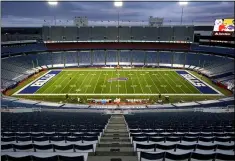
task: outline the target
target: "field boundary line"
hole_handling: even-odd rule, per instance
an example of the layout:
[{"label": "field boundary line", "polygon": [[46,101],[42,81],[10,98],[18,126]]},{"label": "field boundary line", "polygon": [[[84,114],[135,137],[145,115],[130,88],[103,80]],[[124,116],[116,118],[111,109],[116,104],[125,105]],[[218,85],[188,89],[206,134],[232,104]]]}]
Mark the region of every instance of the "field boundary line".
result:
[{"label": "field boundary line", "polygon": [[108,96],[112,95],[116,96],[114,95],[121,96],[143,96],[141,95],[148,96],[158,96],[159,94],[163,95],[172,96],[176,95],[181,96],[179,95],[186,96],[218,96],[222,94],[178,94],[170,93],[171,94],[164,93],[138,93],[130,94],[122,93],[124,94],[112,93],[100,93],[96,94],[90,93],[63,93],[65,94],[61,93],[56,93],[54,94],[50,93],[48,94],[17,94],[15,95],[22,96],[65,96],[67,94],[71,96]]},{"label": "field boundary line", "polygon": [[[13,95],[16,95],[23,90],[29,86],[34,83],[41,78],[50,72],[52,71],[50,69],[49,71],[45,73],[41,76],[34,80],[30,83],[25,86],[14,93]],[[40,89],[40,88],[39,87],[39,89]]]},{"label": "field boundary line", "polygon": [[193,76],[199,80],[203,83],[207,85],[209,87],[215,91],[220,95],[225,95],[223,94],[219,91],[204,81],[200,79],[192,73],[187,71],[186,69],[185,71]]},{"label": "field boundary line", "polygon": [[[121,71],[137,71],[141,72],[146,71],[177,71],[177,70],[177,69],[171,69],[167,70],[168,69],[160,70],[158,69],[154,70],[156,69],[152,70],[144,69],[139,70],[135,69],[124,69]],[[107,70],[102,69],[98,69],[94,70],[96,69],[92,70],[79,70],[79,67],[78,69],[70,70],[63,70],[63,69],[59,71],[74,71],[72,72],[80,71],[94,71],[92,72],[97,71],[117,71],[113,69],[112,70],[110,69],[111,70],[105,69]],[[58,71],[60,70],[52,69],[54,71]],[[178,70],[181,70],[183,69],[178,69]]]}]

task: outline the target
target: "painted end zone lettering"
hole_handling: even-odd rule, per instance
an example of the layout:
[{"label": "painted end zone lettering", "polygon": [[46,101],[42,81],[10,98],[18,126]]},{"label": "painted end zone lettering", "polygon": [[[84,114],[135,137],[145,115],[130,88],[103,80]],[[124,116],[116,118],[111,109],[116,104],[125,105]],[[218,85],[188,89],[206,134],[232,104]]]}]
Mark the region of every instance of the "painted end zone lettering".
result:
[{"label": "painted end zone lettering", "polygon": [[191,74],[186,71],[176,71],[177,73],[188,81],[203,94],[217,94],[219,93],[210,87],[205,83],[201,81],[197,78]]},{"label": "painted end zone lettering", "polygon": [[61,72],[62,71],[50,71],[50,72],[44,75],[38,79],[33,82],[28,86],[19,92],[19,94],[32,94],[36,92],[38,90],[45,84],[55,76]]}]

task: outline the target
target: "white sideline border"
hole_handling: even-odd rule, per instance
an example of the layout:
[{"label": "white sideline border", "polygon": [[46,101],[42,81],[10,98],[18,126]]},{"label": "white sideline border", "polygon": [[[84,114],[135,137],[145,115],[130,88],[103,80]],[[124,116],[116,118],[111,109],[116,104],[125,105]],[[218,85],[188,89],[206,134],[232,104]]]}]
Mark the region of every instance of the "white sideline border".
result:
[{"label": "white sideline border", "polygon": [[[50,72],[52,71],[50,69],[49,71],[45,73],[41,76],[36,79],[24,87],[14,93],[13,95],[22,95],[18,93],[20,92],[29,86],[34,83],[41,78]],[[29,95],[35,95],[33,94],[26,94]]]},{"label": "white sideline border", "polygon": [[[98,94],[90,93],[56,93],[50,94],[52,93],[47,94],[45,93],[39,94],[35,93],[29,94],[19,94],[19,92],[20,92],[45,75],[51,71],[77,71],[75,72],[82,71],[97,71],[95,70],[60,70],[52,69],[54,70],[50,70],[46,73],[41,76],[18,91],[13,94],[13,95],[22,96],[64,96],[68,94],[68,95],[73,96],[110,96],[108,95],[115,96],[153,96],[157,96],[160,94],[166,96],[173,96],[171,95],[184,96],[188,95],[191,96],[224,96],[224,95],[213,87],[208,84],[190,72],[189,72],[186,70],[179,69],[159,70],[160,69],[154,70],[131,70],[127,69],[127,70],[124,69],[123,71],[143,71],[141,72],[150,71],[184,71],[190,74],[205,84],[209,87],[217,92],[217,94],[202,94],[204,93],[196,94],[174,94],[168,93],[170,94],[164,93],[136,93],[130,94],[122,93],[124,94],[116,93],[96,93]],[[117,71],[115,70],[96,70],[99,71]]]},{"label": "white sideline border", "polygon": [[174,95],[185,96],[187,95],[192,96],[217,96],[221,94],[175,94],[171,93],[169,94],[165,93],[167,94],[158,93],[152,94],[154,93],[138,93],[130,94],[110,93],[97,93],[99,94],[92,93],[94,94],[90,93],[67,93],[61,94],[63,93],[53,94],[48,94],[42,93],[44,94],[17,94],[15,95],[22,96],[32,95],[35,96],[64,96],[68,94],[70,96],[111,96],[109,95],[114,96],[144,96],[142,95],[147,96],[158,96],[160,94],[166,96],[170,96]]},{"label": "white sideline border", "polygon": [[223,94],[219,91],[204,81],[200,79],[192,73],[187,71],[186,69],[185,71],[193,76],[199,80],[203,83],[205,84],[213,90],[217,92],[218,94],[215,95],[223,95],[224,97],[224,94]]},{"label": "white sideline border", "polygon": [[152,70],[148,70],[138,69],[140,70],[135,69],[131,70],[132,69],[117,69],[117,70],[110,68],[111,69],[107,69],[103,70],[104,69],[91,70],[87,69],[89,70],[84,69],[80,70],[75,69],[73,70],[69,69],[69,70],[66,69],[60,70],[53,69],[53,71],[70,71],[76,72],[81,71],[79,72],[86,71],[93,71],[91,72],[98,71],[108,71],[106,72],[111,71],[120,71],[118,72],[123,71],[136,71],[143,72],[148,71],[146,72],[153,71],[173,71],[182,70],[180,69],[172,69],[166,70],[168,69],[164,69],[160,70],[162,69],[154,70],[156,69]]}]

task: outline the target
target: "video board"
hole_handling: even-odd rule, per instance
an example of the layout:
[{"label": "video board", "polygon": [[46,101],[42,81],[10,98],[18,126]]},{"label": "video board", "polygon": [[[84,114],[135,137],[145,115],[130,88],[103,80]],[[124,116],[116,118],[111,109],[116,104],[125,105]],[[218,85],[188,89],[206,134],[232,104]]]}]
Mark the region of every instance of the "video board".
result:
[{"label": "video board", "polygon": [[214,36],[233,36],[234,34],[234,19],[216,19],[214,24],[213,35]]}]

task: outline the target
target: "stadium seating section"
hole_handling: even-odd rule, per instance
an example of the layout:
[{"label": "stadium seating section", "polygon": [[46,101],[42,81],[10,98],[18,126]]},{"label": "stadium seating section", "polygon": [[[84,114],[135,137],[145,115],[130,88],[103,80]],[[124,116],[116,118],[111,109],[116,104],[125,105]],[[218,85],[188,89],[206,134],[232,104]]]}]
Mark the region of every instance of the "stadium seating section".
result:
[{"label": "stadium seating section", "polygon": [[91,113],[75,113],[41,112],[39,113],[18,113],[20,114],[6,113],[2,114],[2,119],[1,142],[1,146],[2,160],[59,160],[65,160],[84,161],[87,156],[88,152],[95,152],[96,145],[99,141],[100,137],[104,130],[110,116],[103,116],[99,114]]},{"label": "stadium seating section", "polygon": [[168,112],[162,113],[150,113],[146,114],[142,113],[133,115],[125,115],[129,130],[129,135],[131,138],[135,150],[142,161],[146,159],[155,161],[158,160],[198,160],[234,160],[234,152],[235,148],[234,143],[234,118],[233,113],[225,114],[219,113],[183,112]]},{"label": "stadium seating section", "polygon": [[[191,160],[206,160],[225,161],[234,160],[235,141],[234,128],[234,117],[233,113],[215,113],[193,112],[154,112],[150,113],[137,113],[130,115],[125,115],[125,119],[127,124],[129,134],[134,150],[138,154],[139,160]],[[1,148],[1,160],[10,161],[29,161],[47,160],[64,161],[83,161],[87,160],[88,154],[96,151],[96,147],[110,119],[110,115],[101,115],[101,113],[61,112],[35,112],[31,113],[2,113]]]}]

